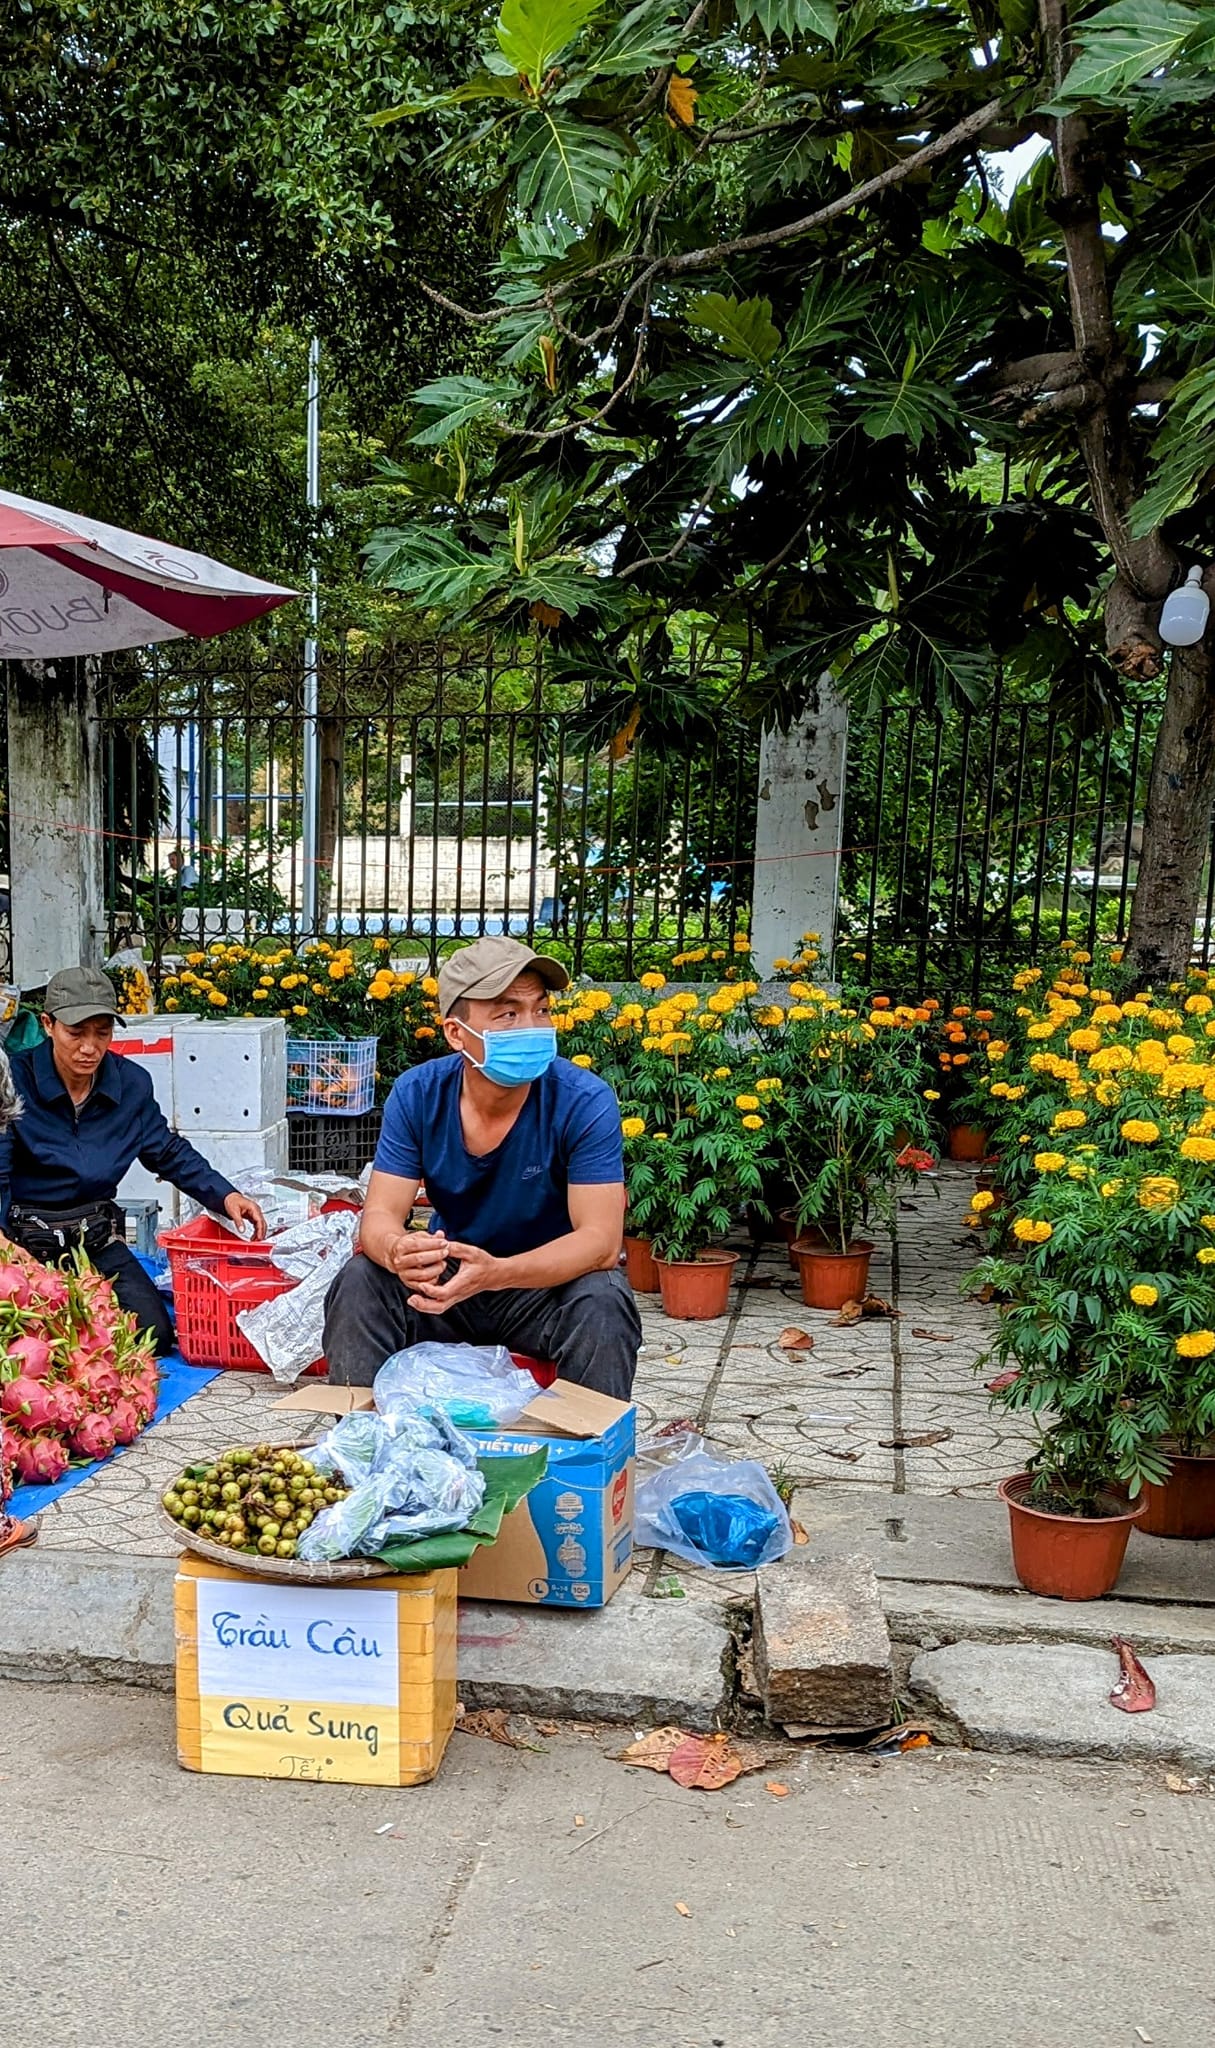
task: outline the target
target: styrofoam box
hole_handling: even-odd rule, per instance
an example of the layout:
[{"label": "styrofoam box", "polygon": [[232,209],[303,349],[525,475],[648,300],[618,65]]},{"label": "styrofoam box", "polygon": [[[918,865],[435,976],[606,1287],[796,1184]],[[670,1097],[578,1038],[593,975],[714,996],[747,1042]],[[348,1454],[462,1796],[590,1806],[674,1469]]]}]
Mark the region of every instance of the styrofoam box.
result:
[{"label": "styrofoam box", "polygon": [[159,1228],[168,1228],[178,1220],[180,1196],[177,1189],[170,1183],[154,1175],[137,1160],[132,1165],[120,1183],[116,1198],[120,1205],[127,1201],[156,1201],[160,1210]]},{"label": "styrofoam box", "polygon": [[209,1131],[189,1130],[189,1141],[219,1174],[234,1182],[244,1175],[267,1172],[282,1173],[289,1169],[289,1126],[285,1115],[266,1129],[237,1132],[223,1130]]},{"label": "styrofoam box", "polygon": [[154,1097],[171,1126],[175,1119],[173,1064],[174,1032],[181,1024],[197,1021],[195,1016],[181,1018],[173,1013],[158,1014],[131,1019],[115,1036],[111,1049],[118,1055],[143,1068],[152,1078]]},{"label": "styrofoam box", "polygon": [[286,1114],[286,1031],[283,1019],[246,1018],[187,1026],[174,1033],[174,1097],[177,1130],[192,1137],[198,1132],[255,1132],[276,1125]]}]

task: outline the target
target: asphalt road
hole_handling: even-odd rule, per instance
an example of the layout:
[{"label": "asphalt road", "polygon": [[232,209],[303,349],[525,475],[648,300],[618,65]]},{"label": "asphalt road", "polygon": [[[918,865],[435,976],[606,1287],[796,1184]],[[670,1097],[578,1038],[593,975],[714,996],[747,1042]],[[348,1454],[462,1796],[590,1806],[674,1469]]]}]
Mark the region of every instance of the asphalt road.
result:
[{"label": "asphalt road", "polygon": [[511,1750],[458,1734],[435,1784],[407,1791],[195,1777],[176,1768],[170,1699],[131,1691],[0,1684],[0,2038],[14,2048],[415,2048],[620,2048],[804,2048],[1141,2048],[1201,2048],[1215,2036],[1215,1805],[1207,1792],[1170,1793],[1163,1772],[921,1751],[879,1764],[799,1752],[713,1796],[611,1762],[621,1731],[525,1732],[541,1749]]}]

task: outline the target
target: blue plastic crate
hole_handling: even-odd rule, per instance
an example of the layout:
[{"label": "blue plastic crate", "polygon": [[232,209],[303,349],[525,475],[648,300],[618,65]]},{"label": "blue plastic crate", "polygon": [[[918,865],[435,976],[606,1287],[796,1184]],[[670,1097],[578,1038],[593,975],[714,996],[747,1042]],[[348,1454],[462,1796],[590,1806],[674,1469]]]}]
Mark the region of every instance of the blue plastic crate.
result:
[{"label": "blue plastic crate", "polygon": [[364,1114],[374,1106],[378,1037],[354,1040],[288,1039],[286,1048],[288,1112],[309,1112],[316,1115],[349,1117]]}]

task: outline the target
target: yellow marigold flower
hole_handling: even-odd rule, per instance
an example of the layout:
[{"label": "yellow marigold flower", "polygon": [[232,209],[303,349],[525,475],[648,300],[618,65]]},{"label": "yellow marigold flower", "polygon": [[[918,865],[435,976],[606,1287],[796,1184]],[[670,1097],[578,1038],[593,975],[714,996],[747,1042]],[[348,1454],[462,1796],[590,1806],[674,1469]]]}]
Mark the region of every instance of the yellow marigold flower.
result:
[{"label": "yellow marigold flower", "polygon": [[772,964],[775,971],[785,971],[791,969],[792,965],[791,960],[782,956],[778,956],[773,960]]},{"label": "yellow marigold flower", "polygon": [[[802,1004],[792,1005],[788,1012],[789,1021],[807,1021],[815,1016],[814,1006]],[[772,1021],[761,1017],[760,1021]]]},{"label": "yellow marigold flower", "polygon": [[415,1029],[414,1034],[415,1040],[434,1040],[436,1033],[432,1027],[426,1026],[420,1026]]},{"label": "yellow marigold flower", "polygon": [[1105,1002],[1097,1005],[1092,1012],[1092,1023],[1096,1025],[1115,1024],[1121,1021],[1122,1013],[1120,1006],[1110,1002]]},{"label": "yellow marigold flower", "polygon": [[733,949],[736,953],[748,953],[751,949],[751,942],[747,934],[737,933],[732,941]]},{"label": "yellow marigold flower", "polygon": [[177,1011],[180,1007],[179,999],[175,997],[168,997],[165,1001],[165,1008],[169,1011]]},{"label": "yellow marigold flower", "polygon": [[660,1049],[661,1041],[657,1036],[649,1035],[642,1038],[642,1051],[654,1051]]},{"label": "yellow marigold flower", "polygon": [[1186,1013],[1195,1016],[1207,1016],[1214,1006],[1210,996],[1202,993],[1197,993],[1189,996],[1186,1000],[1183,1007]]},{"label": "yellow marigold flower", "polygon": [[1155,1305],[1159,1298],[1158,1290],[1155,1286],[1145,1283],[1136,1283],[1129,1288],[1129,1295],[1132,1302],[1141,1307],[1150,1307]]},{"label": "yellow marigold flower", "polygon": [[732,991],[720,990],[706,1000],[706,1008],[712,1013],[720,1016],[730,1014],[736,1006],[736,998]]},{"label": "yellow marigold flower", "polygon": [[1168,1050],[1177,1058],[1184,1058],[1196,1049],[1196,1041],[1185,1033],[1175,1032],[1170,1034],[1166,1042]]},{"label": "yellow marigold flower", "polygon": [[1008,1049],[1007,1041],[993,1040],[986,1046],[986,1056],[989,1062],[995,1064],[1001,1063],[1007,1055]]},{"label": "yellow marigold flower", "polygon": [[1099,1048],[1101,1043],[1101,1034],[1097,1029],[1082,1027],[1069,1034],[1068,1045],[1075,1052],[1095,1053]]},{"label": "yellow marigold flower", "polygon": [[1154,1008],[1149,1011],[1149,1022],[1156,1029],[1168,1032],[1176,1028],[1180,1021],[1179,1013],[1161,1008]]},{"label": "yellow marigold flower", "polygon": [[1199,1219],[1201,1227],[1210,1231],[1215,1231],[1215,1214],[1205,1214]]},{"label": "yellow marigold flower", "polygon": [[1076,1160],[1068,1164],[1067,1171],[1067,1177],[1075,1181],[1080,1181],[1089,1178],[1089,1169],[1082,1161]]},{"label": "yellow marigold flower", "polygon": [[1123,1182],[1121,1178],[1113,1178],[1102,1182],[1100,1188],[1101,1196],[1108,1199],[1117,1195],[1123,1187]]},{"label": "yellow marigold flower", "polygon": [[[602,1011],[610,1007],[612,1000],[610,992],[605,990],[593,989],[583,993],[581,1000],[584,1007],[590,1010],[594,1014]],[[688,998],[694,1007],[696,1001],[695,997]]]},{"label": "yellow marigold flower", "polygon": [[995,1198],[992,1192],[988,1190],[980,1190],[971,1197],[970,1207],[973,1211],[981,1213],[992,1206]]},{"label": "yellow marigold flower", "polygon": [[1148,1176],[1140,1183],[1137,1193],[1137,1199],[1140,1206],[1150,1211],[1164,1211],[1174,1206],[1180,1194],[1179,1182],[1169,1176]]},{"label": "yellow marigold flower", "polygon": [[760,1105],[758,1097],[749,1093],[744,1093],[736,1096],[735,1101],[736,1108],[741,1111],[755,1111],[759,1109]]},{"label": "yellow marigold flower", "polygon": [[1215,1139],[1208,1136],[1193,1135],[1185,1137],[1178,1150],[1183,1158],[1209,1163],[1215,1159]]},{"label": "yellow marigold flower", "polygon": [[205,963],[207,958],[206,951],[195,951],[187,954],[186,958],[187,966],[196,967]]},{"label": "yellow marigold flower", "polygon": [[306,1018],[308,1014],[307,1006],[297,1004],[292,1006],[292,1014],[298,1018]]},{"label": "yellow marigold flower", "polygon": [[1064,939],[1059,941],[1059,951],[1064,952],[1071,952],[1076,950],[1077,942],[1071,939]]},{"label": "yellow marigold flower", "polygon": [[1039,1040],[1051,1037],[1058,1026],[1055,1019],[1046,1019],[1034,1022],[1027,1027],[1026,1035],[1028,1039]]},{"label": "yellow marigold flower", "polygon": [[423,993],[429,996],[437,996],[439,989],[437,978],[428,975],[422,978],[421,986]]},{"label": "yellow marigold flower", "polygon": [[1130,1143],[1141,1144],[1153,1144],[1159,1139],[1160,1133],[1158,1125],[1146,1119],[1130,1118],[1120,1126],[1120,1135]]},{"label": "yellow marigold flower", "polygon": [[1138,998],[1134,998],[1123,1003],[1122,1008],[1124,1018],[1128,1017],[1137,1018],[1146,1016],[1148,1012],[1148,1004]]},{"label": "yellow marigold flower", "polygon": [[783,1085],[780,1079],[775,1077],[765,1077],[757,1080],[755,1084],[756,1090],[760,1095],[781,1091]]},{"label": "yellow marigold flower", "polygon": [[668,1142],[669,1134],[665,1131],[655,1131],[653,1137],[655,1142]]},{"label": "yellow marigold flower", "polygon": [[228,996],[218,989],[212,989],[209,994],[208,999],[210,1005],[217,1008],[227,1007],[228,1001]]},{"label": "yellow marigold flower", "polygon": [[621,1130],[624,1138],[630,1140],[640,1137],[645,1133],[646,1127],[644,1118],[637,1116],[631,1116],[622,1120]]},{"label": "yellow marigold flower", "polygon": [[1044,1173],[1054,1173],[1063,1169],[1066,1164],[1065,1154],[1053,1151],[1042,1151],[1035,1154],[1033,1162],[1036,1169]]},{"label": "yellow marigold flower", "polygon": [[741,1119],[742,1127],[750,1131],[755,1131],[763,1128],[764,1120],[761,1116],[754,1114],[748,1114]]},{"label": "yellow marigold flower", "polygon": [[1181,1357],[1197,1359],[1207,1357],[1215,1350],[1215,1332],[1204,1329],[1183,1334],[1177,1338],[1175,1346],[1176,1353]]},{"label": "yellow marigold flower", "polygon": [[720,1066],[713,1071],[712,1079],[720,1081],[731,1077],[732,1069],[727,1066]]},{"label": "yellow marigold flower", "polygon": [[1128,1047],[1113,1044],[1094,1053],[1088,1063],[1091,1070],[1098,1073],[1112,1073],[1125,1070],[1134,1064],[1134,1056]]},{"label": "yellow marigold flower", "polygon": [[1215,1246],[1204,1246],[1197,1252],[1197,1262],[1202,1265],[1209,1265],[1215,1263]]},{"label": "yellow marigold flower", "polygon": [[639,979],[639,985],[643,988],[651,990],[657,990],[666,986],[666,978],[662,973],[652,970],[641,975]]},{"label": "yellow marigold flower", "polygon": [[1114,1107],[1120,1101],[1122,1092],[1116,1081],[1106,1079],[1099,1083],[1094,1091],[1096,1100],[1104,1107]]},{"label": "yellow marigold flower", "polygon": [[[330,980],[339,981],[346,978],[347,970],[344,963],[339,959],[335,959],[330,962],[327,970]],[[291,985],[294,985],[294,977]]]},{"label": "yellow marigold flower", "polygon": [[1019,1216],[1013,1224],[1013,1235],[1022,1243],[1037,1243],[1046,1242],[1053,1234],[1053,1229],[1049,1222]]},{"label": "yellow marigold flower", "polygon": [[261,987],[259,987],[252,992],[252,1000],[256,1002],[260,1001],[265,1002],[268,998],[269,991]]},{"label": "yellow marigold flower", "polygon": [[667,1054],[676,1053],[686,1050],[692,1046],[693,1040],[689,1033],[677,1031],[668,1031],[663,1036],[660,1042],[662,1051]]},{"label": "yellow marigold flower", "polygon": [[1016,1086],[1010,1086],[1007,1091],[1007,1099],[1011,1102],[1017,1101],[1023,1098],[1026,1092],[1025,1085],[1018,1085]]},{"label": "yellow marigold flower", "polygon": [[583,1069],[589,1069],[593,1068],[594,1061],[589,1055],[583,1054],[572,1055],[571,1064]]},{"label": "yellow marigold flower", "polygon": [[326,992],[324,984],[317,982],[312,982],[310,985],[312,993],[316,995],[322,995]]},{"label": "yellow marigold flower", "polygon": [[1066,1110],[1058,1112],[1053,1120],[1052,1128],[1056,1130],[1065,1130],[1082,1128],[1086,1124],[1087,1118],[1084,1112],[1077,1110]]},{"label": "yellow marigold flower", "polygon": [[927,1088],[922,1091],[923,1097],[926,1101],[934,1102],[940,1100],[940,1091]]}]

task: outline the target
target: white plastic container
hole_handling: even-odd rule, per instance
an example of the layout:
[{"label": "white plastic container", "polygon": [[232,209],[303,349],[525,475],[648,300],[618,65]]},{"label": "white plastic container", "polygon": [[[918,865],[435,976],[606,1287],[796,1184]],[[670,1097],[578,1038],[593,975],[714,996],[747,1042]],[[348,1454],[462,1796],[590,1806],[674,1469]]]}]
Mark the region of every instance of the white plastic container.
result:
[{"label": "white plastic container", "polygon": [[173,1012],[131,1019],[130,1025],[117,1029],[111,1047],[116,1055],[134,1062],[151,1076],[156,1101],[170,1124],[174,1124],[175,1114],[173,1059],[175,1030],[196,1020],[192,1017],[180,1017]]},{"label": "white plastic container", "polygon": [[275,1127],[286,1114],[286,1031],[283,1019],[241,1018],[187,1026],[174,1032],[173,1081],[176,1128],[197,1143],[197,1133],[253,1133]]},{"label": "white plastic container", "polygon": [[241,1131],[188,1129],[189,1141],[218,1173],[230,1180],[237,1181],[241,1176],[266,1172],[287,1172],[289,1163],[288,1123],[285,1116],[266,1129]]}]

